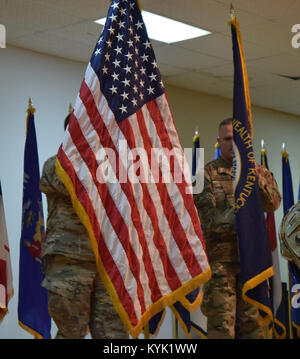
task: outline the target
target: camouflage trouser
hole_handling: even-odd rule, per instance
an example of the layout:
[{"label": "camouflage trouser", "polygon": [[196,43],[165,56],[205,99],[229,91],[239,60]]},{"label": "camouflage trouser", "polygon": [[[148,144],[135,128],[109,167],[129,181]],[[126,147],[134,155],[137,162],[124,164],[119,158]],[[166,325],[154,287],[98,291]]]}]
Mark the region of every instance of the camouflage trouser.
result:
[{"label": "camouflage trouser", "polygon": [[239,277],[240,267],[238,263],[211,263],[212,279],[204,285],[204,289],[203,302],[201,308],[204,315],[207,316],[207,325],[208,339],[233,339],[237,338],[260,339],[264,339],[264,334],[263,330],[259,325],[257,319],[258,313],[255,307],[243,301],[241,297],[241,287]]},{"label": "camouflage trouser", "polygon": [[127,339],[128,335],[118,315],[112,305],[110,297],[105,288],[98,274],[95,262],[82,261],[71,259],[61,255],[51,255],[44,258],[45,279],[42,284],[48,291],[48,303],[49,313],[56,324],[58,329],[56,339],[70,338],[77,339],[84,338],[90,329],[92,338],[97,339],[105,338],[112,339]]}]

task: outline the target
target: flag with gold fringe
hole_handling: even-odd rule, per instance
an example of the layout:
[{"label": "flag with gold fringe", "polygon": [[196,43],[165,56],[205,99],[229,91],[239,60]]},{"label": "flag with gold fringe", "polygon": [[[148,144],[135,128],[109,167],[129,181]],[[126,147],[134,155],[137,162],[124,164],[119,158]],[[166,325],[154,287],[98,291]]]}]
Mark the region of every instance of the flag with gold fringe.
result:
[{"label": "flag with gold fringe", "polygon": [[129,333],[136,338],[150,319],[165,308],[179,301],[210,278],[210,269],[205,251],[200,223],[192,195],[191,174],[180,143],[155,57],[137,1],[113,0],[110,6],[105,25],[90,59],[63,142],[58,152],[57,169],[58,175],[69,191],[76,211],[88,231],[100,275],[110,295],[115,308]]},{"label": "flag with gold fringe", "polygon": [[8,304],[13,295],[13,288],[12,269],[10,256],[10,252],[8,238],[6,223],[3,198],[1,185],[0,181],[0,322],[8,312]]},{"label": "flag with gold fringe", "polygon": [[273,318],[268,286],[268,279],[274,274],[272,264],[272,258],[265,220],[264,213],[257,180],[254,155],[252,141],[253,132],[251,114],[251,106],[248,85],[248,80],[240,30],[235,16],[232,15],[231,26],[233,49],[234,71],[233,128],[234,170],[234,188],[236,215],[237,230],[240,258],[240,278],[242,285],[242,296],[245,301],[253,305],[259,309],[259,323],[264,326],[268,325]]},{"label": "flag with gold fringe", "polygon": [[[274,272],[274,276],[270,278],[269,282],[270,284],[270,296],[272,305],[273,315],[273,333],[277,339],[285,339],[287,334],[288,323],[286,323],[284,302],[283,298],[281,278],[279,262],[279,257],[277,243],[276,229],[274,212],[265,213],[269,241],[272,254],[272,261]],[[262,146],[261,151],[261,165],[266,168],[269,169],[267,154],[267,152],[264,146]]]},{"label": "flag with gold fringe", "polygon": [[48,313],[48,302],[46,289],[40,285],[44,277],[41,256],[41,244],[44,234],[44,224],[42,202],[42,196],[39,187],[40,176],[37,143],[34,119],[34,114],[35,110],[31,104],[31,100],[29,100],[29,107],[27,111],[26,130],[26,137],[24,155],[23,199],[22,212],[22,226],[20,244],[19,275],[18,321],[21,327],[38,339],[50,339],[51,319]]}]

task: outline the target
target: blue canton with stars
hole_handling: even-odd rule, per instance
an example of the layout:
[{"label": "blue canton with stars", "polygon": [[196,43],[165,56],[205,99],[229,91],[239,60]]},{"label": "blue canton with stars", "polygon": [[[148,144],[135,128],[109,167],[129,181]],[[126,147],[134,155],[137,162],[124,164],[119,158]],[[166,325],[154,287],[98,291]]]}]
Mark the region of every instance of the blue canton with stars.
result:
[{"label": "blue canton with stars", "polygon": [[102,93],[103,93],[117,121],[121,121],[133,114],[147,102],[156,98],[164,93],[165,91],[152,47],[138,6],[136,0],[114,0],[110,7],[104,28],[97,43],[90,62],[99,79]]}]

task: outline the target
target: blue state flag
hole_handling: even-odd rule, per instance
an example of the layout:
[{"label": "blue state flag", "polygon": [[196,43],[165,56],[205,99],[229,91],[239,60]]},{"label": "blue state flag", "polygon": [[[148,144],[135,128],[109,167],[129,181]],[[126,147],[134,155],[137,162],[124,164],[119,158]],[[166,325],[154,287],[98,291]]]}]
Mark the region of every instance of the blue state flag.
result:
[{"label": "blue state flag", "polygon": [[42,197],[39,188],[40,177],[37,144],[34,120],[34,110],[30,105],[28,110],[27,123],[27,130],[24,157],[23,199],[22,212],[22,226],[20,244],[19,280],[18,319],[21,327],[39,339],[50,339],[51,319],[48,313],[48,308],[47,291],[40,285],[44,277],[41,258],[41,242],[44,236],[44,224],[42,202]]},{"label": "blue state flag", "polygon": [[282,175],[283,193],[282,191],[283,197],[283,205],[284,215],[287,213],[290,208],[294,205],[294,201],[293,184],[292,177],[289,160],[289,156],[285,149],[282,152]]},{"label": "blue state flag", "polygon": [[217,159],[221,156],[221,149],[218,143],[219,142],[216,142],[215,147],[215,155],[214,159],[216,160]]},{"label": "blue state flag", "polygon": [[206,339],[207,335],[201,324],[196,322],[194,318],[193,320],[190,314],[200,307],[202,299],[202,294],[200,288],[196,288],[196,289],[187,295],[185,297],[181,302],[177,302],[172,305],[171,308],[175,317],[179,322],[186,336],[190,338],[191,334],[191,330],[198,334],[202,339]]},{"label": "blue state flag", "polygon": [[193,150],[192,167],[192,178],[193,180],[196,174],[198,165],[199,165],[199,157],[200,141],[200,137],[197,132],[195,135],[193,139]]},{"label": "blue state flag", "polygon": [[291,319],[293,334],[293,338],[298,339],[300,339],[300,270],[293,262],[289,261],[288,266],[289,273],[289,277],[290,291],[289,290],[290,297],[289,299],[291,303]]},{"label": "blue state flag", "polygon": [[272,320],[272,313],[269,289],[268,288],[268,280],[274,273],[272,266],[272,259],[265,220],[263,207],[260,195],[256,173],[255,164],[255,159],[252,142],[252,129],[251,108],[246,68],[239,25],[235,17],[233,17],[231,23],[233,49],[234,71],[233,130],[233,146],[235,154],[234,159],[234,187],[237,229],[240,258],[240,278],[242,286],[242,296],[244,300],[258,308],[259,312],[259,316],[258,320],[260,325],[265,326],[269,324]]},{"label": "blue state flag", "polygon": [[[183,331],[189,339],[191,335],[191,330],[197,333],[201,338],[205,339],[207,334],[200,324],[191,319],[191,312],[194,312],[198,307],[199,309],[202,299],[202,295],[200,289],[201,288],[197,288],[187,295],[180,301],[175,302],[174,304],[170,306],[171,309],[175,318],[180,324]],[[165,317],[166,311],[162,310],[151,318],[148,323],[149,331],[149,335],[156,336]]]}]

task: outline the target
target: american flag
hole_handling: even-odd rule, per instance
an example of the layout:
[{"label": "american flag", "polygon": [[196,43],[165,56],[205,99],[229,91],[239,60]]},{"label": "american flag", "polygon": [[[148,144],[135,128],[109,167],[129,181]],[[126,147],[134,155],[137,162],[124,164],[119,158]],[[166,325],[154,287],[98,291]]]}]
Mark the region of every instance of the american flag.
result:
[{"label": "american flag", "polygon": [[[88,231],[96,258],[99,271],[116,309],[130,334],[136,338],[152,316],[182,298],[210,278],[210,270],[204,247],[199,219],[193,201],[189,169],[186,163],[166,97],[165,91],[152,47],[136,0],[114,0],[110,6],[105,26],[94,50],[78,95],[66,134],[58,153],[57,170],[60,177],[70,192],[74,207]],[[171,169],[169,181],[165,180],[167,169]],[[175,155],[167,157],[173,149]]]}]

